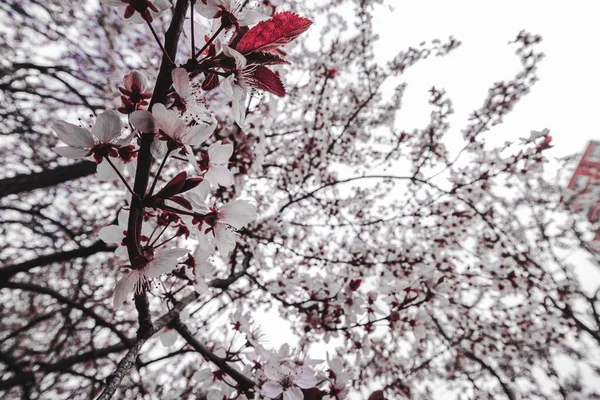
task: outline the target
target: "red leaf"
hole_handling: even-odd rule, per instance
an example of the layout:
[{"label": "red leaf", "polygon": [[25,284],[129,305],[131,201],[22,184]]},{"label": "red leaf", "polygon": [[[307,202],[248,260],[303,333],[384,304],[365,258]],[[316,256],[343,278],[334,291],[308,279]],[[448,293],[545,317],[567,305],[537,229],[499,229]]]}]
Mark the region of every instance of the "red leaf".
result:
[{"label": "red leaf", "polygon": [[176,176],[163,187],[156,195],[156,197],[164,199],[176,194],[180,193],[185,184],[187,177],[185,170]]},{"label": "red leaf", "polygon": [[253,75],[254,82],[257,88],[267,91],[276,95],[283,98],[286,94],[285,88],[278,74],[275,73],[269,69],[261,65],[259,65],[256,69]]},{"label": "red leaf", "polygon": [[256,51],[270,51],[293,40],[309,28],[312,23],[309,19],[302,17],[290,12],[284,12],[276,14],[268,20],[260,22],[246,33],[237,45],[236,50],[242,53],[246,53]]},{"label": "red leaf", "polygon": [[378,390],[374,392],[369,396],[368,400],[385,400],[383,390]]},{"label": "red leaf", "polygon": [[173,196],[168,199],[176,203],[189,210],[192,210],[192,204],[186,199],[181,196]]},{"label": "red leaf", "polygon": [[202,84],[202,89],[206,91],[209,91],[215,88],[219,85],[219,80],[217,75],[213,73],[207,73],[205,79]]},{"label": "red leaf", "polygon": [[185,181],[185,182],[179,193],[183,193],[196,187],[203,181],[203,178],[190,178]]}]

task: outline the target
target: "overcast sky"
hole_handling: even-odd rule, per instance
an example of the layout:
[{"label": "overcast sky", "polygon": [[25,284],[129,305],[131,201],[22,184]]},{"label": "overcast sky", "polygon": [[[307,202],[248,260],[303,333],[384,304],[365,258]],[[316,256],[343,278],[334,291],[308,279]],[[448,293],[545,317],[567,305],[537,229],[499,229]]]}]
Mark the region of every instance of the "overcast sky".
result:
[{"label": "overcast sky", "polygon": [[489,140],[500,139],[504,141],[527,135],[531,129],[540,130],[546,127],[550,129],[555,146],[549,154],[559,157],[582,151],[589,139],[600,139],[595,118],[600,109],[600,58],[598,54],[600,27],[597,21],[600,9],[600,1],[504,1],[500,2],[480,1],[418,1],[388,0],[375,21],[382,38],[377,54],[383,58],[390,58],[395,53],[411,45],[416,46],[422,41],[453,36],[464,44],[448,56],[416,65],[405,76],[408,85],[400,121],[418,127],[426,123],[430,110],[427,106],[428,90],[432,85],[444,88],[453,101],[456,115],[453,121],[454,132],[459,132],[466,123],[468,114],[481,105],[492,83],[512,78],[519,69],[518,57],[514,54],[515,46],[507,44],[523,29],[539,34],[544,38],[540,48],[547,56],[539,65],[539,81],[506,119],[504,124],[487,133]]}]

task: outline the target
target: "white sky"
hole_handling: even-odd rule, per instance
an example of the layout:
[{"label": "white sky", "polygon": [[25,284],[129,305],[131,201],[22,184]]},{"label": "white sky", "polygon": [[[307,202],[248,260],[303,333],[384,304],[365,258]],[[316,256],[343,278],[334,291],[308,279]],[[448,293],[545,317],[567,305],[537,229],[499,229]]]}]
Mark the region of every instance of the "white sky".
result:
[{"label": "white sky", "polygon": [[465,125],[469,113],[481,106],[489,88],[494,82],[511,79],[519,69],[518,57],[513,53],[516,47],[507,45],[522,29],[542,35],[543,41],[539,47],[547,56],[540,64],[538,74],[540,80],[501,125],[486,134],[491,139],[511,140],[528,134],[530,130],[550,129],[555,147],[547,154],[559,157],[582,151],[587,141],[600,136],[596,129],[595,114],[600,110],[600,75],[600,58],[598,51],[600,32],[598,21],[600,1],[544,1],[514,0],[498,2],[484,1],[419,1],[387,0],[393,11],[387,6],[382,7],[375,22],[382,43],[376,55],[389,59],[397,52],[411,45],[416,46],[422,41],[438,38],[443,40],[451,35],[462,42],[462,46],[446,57],[433,59],[414,65],[405,76],[408,85],[400,122],[406,121],[406,128],[425,126],[430,110],[427,106],[428,90],[432,85],[444,88],[453,101],[456,114],[453,124],[453,132],[458,134]]}]

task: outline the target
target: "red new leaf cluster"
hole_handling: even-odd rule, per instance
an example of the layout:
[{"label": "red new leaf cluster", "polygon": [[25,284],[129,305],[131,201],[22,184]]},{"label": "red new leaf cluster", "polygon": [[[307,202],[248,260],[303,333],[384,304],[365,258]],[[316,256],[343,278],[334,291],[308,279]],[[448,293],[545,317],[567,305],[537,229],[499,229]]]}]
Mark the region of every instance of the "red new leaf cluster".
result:
[{"label": "red new leaf cluster", "polygon": [[288,12],[283,12],[276,14],[268,20],[259,23],[245,34],[236,47],[240,53],[245,53],[263,51],[274,51],[280,46],[290,42],[308,29],[312,23],[308,18],[301,17],[294,13]]}]

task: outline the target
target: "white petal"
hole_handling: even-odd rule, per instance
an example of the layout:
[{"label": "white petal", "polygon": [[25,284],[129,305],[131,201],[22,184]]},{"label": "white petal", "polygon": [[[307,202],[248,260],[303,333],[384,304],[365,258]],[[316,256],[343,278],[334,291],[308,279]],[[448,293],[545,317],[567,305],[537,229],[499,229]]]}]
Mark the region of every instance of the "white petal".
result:
[{"label": "white petal", "polygon": [[185,145],[184,148],[186,157],[193,167],[197,172],[200,172],[200,168],[195,156],[193,150],[189,145]]},{"label": "white petal", "polygon": [[121,244],[125,236],[124,232],[122,227],[115,225],[110,225],[102,228],[98,233],[99,238],[106,243],[111,244]]},{"label": "white petal", "polygon": [[90,149],[78,148],[80,147],[62,146],[52,148],[56,153],[64,157],[75,159],[84,158],[88,153]]},{"label": "white petal", "polygon": [[178,115],[173,111],[169,110],[168,111],[164,105],[159,103],[154,105],[152,109],[152,113],[156,121],[160,127],[166,134],[175,139],[177,139],[177,136],[181,134],[185,128],[183,121],[181,121]]},{"label": "white petal", "polygon": [[154,0],[153,3],[159,11],[158,15],[159,14],[168,9],[171,7],[171,3],[167,0]]},{"label": "white petal", "polygon": [[255,207],[245,200],[234,200],[224,205],[218,212],[219,222],[221,222],[231,226],[237,229],[241,228],[250,222],[256,219],[257,216]]},{"label": "white petal", "polygon": [[195,283],[194,288],[196,292],[202,295],[210,294],[211,293],[210,288],[207,284],[205,280],[202,278],[196,278],[196,282]]},{"label": "white petal", "polygon": [[193,207],[196,212],[204,214],[209,212],[208,206],[206,204],[206,199],[210,191],[210,184],[206,181],[202,181],[198,186],[190,191],[186,194],[186,198],[191,202]]},{"label": "white petal", "polygon": [[237,100],[232,101],[232,111],[234,119],[234,120],[238,125],[238,126],[242,127],[244,126],[245,118],[245,98],[244,100],[236,101]]},{"label": "white petal", "polygon": [[129,214],[128,210],[122,208],[117,217],[118,225],[123,228],[124,231],[127,227],[128,223]]},{"label": "white petal", "polygon": [[296,387],[290,387],[292,388],[287,388],[283,394],[283,400],[303,400],[304,396],[300,388]]},{"label": "white petal", "polygon": [[162,160],[164,157],[167,151],[167,144],[163,141],[159,140],[156,136],[151,145],[151,153],[154,158],[158,160]]},{"label": "white petal", "polygon": [[145,133],[149,133],[154,131],[156,127],[156,122],[154,118],[153,114],[148,111],[144,110],[139,110],[132,113],[130,117],[130,122],[134,128],[140,131]]},{"label": "white petal", "polygon": [[222,224],[218,224],[215,228],[215,236],[217,247],[219,251],[223,257],[227,256],[235,247],[238,235],[226,228],[226,226]]},{"label": "white petal", "polygon": [[54,130],[58,137],[66,144],[73,147],[88,148],[92,148],[95,144],[93,137],[89,131],[78,126],[62,121],[54,121],[51,126],[51,129]]},{"label": "white petal", "polygon": [[128,254],[127,248],[124,246],[119,246],[115,251],[115,256],[123,260],[128,260],[129,257]]},{"label": "white petal", "polygon": [[166,329],[165,332],[160,335],[160,340],[162,345],[166,347],[170,347],[170,346],[174,345],[178,337],[178,335],[176,331],[172,329]]},{"label": "white petal", "polygon": [[[195,21],[194,22],[194,44],[197,48],[201,48],[205,44],[205,40],[204,36],[206,35],[206,31],[202,25]],[[191,40],[191,20],[187,18],[184,22],[183,27],[185,35]]]},{"label": "white petal", "polygon": [[99,180],[107,181],[111,181],[116,179],[119,177],[118,176],[115,171],[105,158],[102,161],[97,167],[96,175]]},{"label": "white petal", "polygon": [[204,142],[213,132],[216,126],[211,125],[207,125],[201,124],[203,125],[196,125],[187,129],[185,133],[185,143],[194,146],[198,145]]},{"label": "white petal", "polygon": [[231,186],[234,182],[234,174],[224,166],[220,165],[211,165],[208,171],[205,173],[204,178],[208,181],[214,186],[220,185],[226,187]]},{"label": "white petal", "polygon": [[136,70],[133,70],[126,74],[123,79],[124,85],[127,90],[132,90],[134,85],[139,87],[140,90],[145,90],[148,83],[147,77],[141,72]]},{"label": "white petal", "polygon": [[224,78],[221,82],[221,87],[223,91],[227,97],[232,98],[233,96],[233,91],[234,79],[233,75],[231,75],[225,79]]},{"label": "white petal", "polygon": [[208,151],[209,159],[209,163],[214,164],[224,164],[228,163],[233,153],[233,143],[221,144],[221,141],[218,141],[209,146]]},{"label": "white petal", "polygon": [[113,110],[103,112],[103,113],[98,116],[96,122],[92,128],[91,132],[95,137],[99,139],[101,143],[110,143],[119,136],[122,130],[122,123],[118,112]]},{"label": "white petal", "polygon": [[262,394],[272,399],[274,399],[281,395],[283,391],[283,389],[282,385],[278,382],[272,381],[268,381],[263,385],[261,390]]},{"label": "white petal", "polygon": [[114,308],[120,308],[126,300],[131,297],[131,295],[139,279],[139,273],[136,271],[131,271],[124,276],[115,286]]},{"label": "white petal", "polygon": [[189,76],[187,72],[184,68],[176,68],[171,72],[174,87],[179,96],[185,99],[189,96],[189,89],[190,81]]},{"label": "white petal", "polygon": [[212,243],[211,238],[203,233],[199,233],[197,236],[198,242],[198,246],[199,250],[201,248],[203,252],[206,252],[210,254],[213,254],[215,249],[215,245]]},{"label": "white petal", "polygon": [[238,70],[242,70],[246,65],[246,59],[241,53],[236,50],[229,47],[230,46],[223,45],[223,49],[222,50],[225,55],[235,60],[236,68]]},{"label": "white petal", "polygon": [[273,363],[270,363],[265,366],[264,370],[265,374],[270,380],[277,381],[281,380],[282,376],[279,367],[274,365]]},{"label": "white petal", "polygon": [[158,253],[144,268],[144,275],[150,279],[172,271],[178,265],[178,259],[186,255],[190,251],[187,249],[174,248]]},{"label": "white petal", "polygon": [[257,22],[264,21],[270,18],[266,15],[252,10],[248,10],[238,15],[238,22],[243,26],[253,25],[259,23]]},{"label": "white petal", "polygon": [[210,4],[205,4],[204,5],[202,1],[196,1],[195,8],[196,11],[201,15],[206,18],[210,19],[215,18],[215,17],[220,10],[217,6]]},{"label": "white petal", "polygon": [[317,385],[317,379],[313,372],[309,369],[311,368],[303,367],[302,373],[294,378],[294,383],[298,386],[303,389],[309,389]]}]

